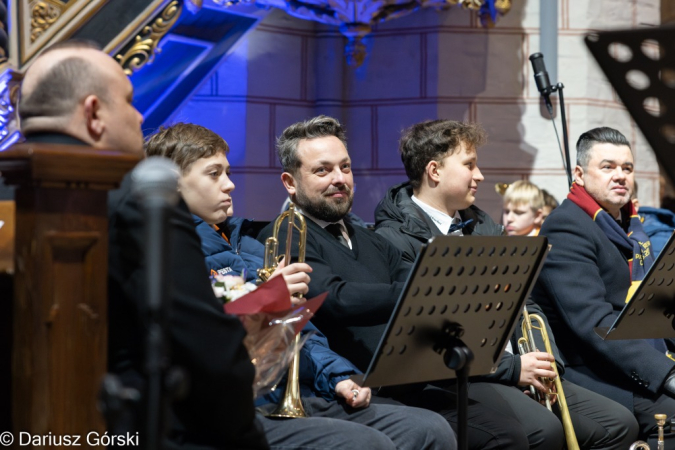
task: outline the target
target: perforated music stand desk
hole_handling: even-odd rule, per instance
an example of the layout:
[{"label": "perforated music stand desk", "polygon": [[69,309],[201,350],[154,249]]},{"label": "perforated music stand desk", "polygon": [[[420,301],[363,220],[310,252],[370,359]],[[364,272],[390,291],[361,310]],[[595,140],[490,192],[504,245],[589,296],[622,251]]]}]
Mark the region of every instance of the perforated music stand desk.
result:
[{"label": "perforated music stand desk", "polygon": [[670,239],[627,304],[610,328],[602,327],[595,328],[596,333],[605,340],[675,338],[675,233]]},{"label": "perforated music stand desk", "polygon": [[601,32],[589,34],[584,40],[587,46],[654,151],[658,160],[672,181],[675,180],[675,49],[672,44],[675,39],[675,25],[666,25],[661,27]]},{"label": "perforated music stand desk", "polygon": [[[363,386],[388,386],[458,378],[459,418],[459,450],[466,448],[466,377],[491,373],[495,369],[516,324],[523,306],[539,273],[547,251],[546,237],[519,237],[437,236],[422,247],[378,347],[366,373],[355,380]],[[454,371],[448,367],[462,363],[462,357],[466,364]]]}]

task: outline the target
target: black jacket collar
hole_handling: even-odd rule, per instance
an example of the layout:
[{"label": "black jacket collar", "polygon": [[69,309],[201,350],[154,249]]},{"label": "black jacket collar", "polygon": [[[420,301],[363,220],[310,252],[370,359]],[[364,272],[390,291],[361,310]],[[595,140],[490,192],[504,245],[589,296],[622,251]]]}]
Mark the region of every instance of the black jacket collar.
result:
[{"label": "black jacket collar", "polygon": [[73,145],[90,146],[87,143],[69,135],[63,133],[51,132],[40,132],[34,133],[25,136],[27,143],[39,143],[60,144]]},{"label": "black jacket collar", "polygon": [[[441,233],[427,214],[412,201],[413,190],[409,182],[391,187],[376,209],[375,214],[376,229],[380,223],[397,227],[403,232],[425,240]],[[458,211],[462,221],[474,220],[462,230],[464,235],[480,235],[497,236],[503,234],[503,227],[494,223],[486,213],[473,205],[466,209]]]}]

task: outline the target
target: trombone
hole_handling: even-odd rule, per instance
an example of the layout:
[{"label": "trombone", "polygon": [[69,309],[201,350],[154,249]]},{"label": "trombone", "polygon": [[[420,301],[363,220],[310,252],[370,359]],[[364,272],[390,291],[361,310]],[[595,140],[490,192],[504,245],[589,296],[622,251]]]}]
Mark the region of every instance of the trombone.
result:
[{"label": "trombone", "polygon": [[[304,217],[295,209],[295,205],[291,202],[287,211],[283,212],[275,221],[273,231],[273,236],[268,238],[265,244],[264,263],[263,267],[257,271],[258,277],[262,282],[269,280],[279,263],[278,253],[279,231],[284,222],[288,224],[284,259],[286,264],[290,264],[293,229],[297,229],[300,236],[298,246],[298,262],[304,262],[305,258],[306,234],[307,227]],[[294,340],[295,354],[290,364],[287,383],[284,395],[274,411],[268,414],[267,417],[290,418],[300,418],[307,417],[301,401],[299,383],[299,351],[300,335],[298,334]]]},{"label": "trombone", "polygon": [[[533,338],[533,330],[538,330],[541,334],[545,347],[546,353],[553,354],[548,334],[542,317],[535,314],[530,315],[525,307],[523,311],[522,333],[523,337],[519,338],[518,342],[518,346],[520,354],[528,353],[536,350],[535,342]],[[551,363],[552,369],[556,375],[554,381],[556,389],[556,393],[551,392],[544,394],[547,408],[552,410],[549,398],[550,395],[557,395],[560,412],[568,450],[579,450],[579,445],[577,441],[563,389],[555,361]],[[549,380],[543,380],[543,384],[549,384]],[[531,392],[534,392],[534,387],[530,386]],[[533,320],[537,325],[533,325]]]}]

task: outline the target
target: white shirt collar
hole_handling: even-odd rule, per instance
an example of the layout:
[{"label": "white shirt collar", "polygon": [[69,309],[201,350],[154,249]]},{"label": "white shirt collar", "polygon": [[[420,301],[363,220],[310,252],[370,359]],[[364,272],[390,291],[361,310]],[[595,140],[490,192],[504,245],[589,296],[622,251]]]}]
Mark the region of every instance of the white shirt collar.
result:
[{"label": "white shirt collar", "polygon": [[[452,225],[461,223],[461,218],[457,211],[453,217],[425,203],[414,195],[410,198],[431,218],[434,223],[443,234],[447,234]],[[451,235],[463,236],[461,229],[452,232]]]}]

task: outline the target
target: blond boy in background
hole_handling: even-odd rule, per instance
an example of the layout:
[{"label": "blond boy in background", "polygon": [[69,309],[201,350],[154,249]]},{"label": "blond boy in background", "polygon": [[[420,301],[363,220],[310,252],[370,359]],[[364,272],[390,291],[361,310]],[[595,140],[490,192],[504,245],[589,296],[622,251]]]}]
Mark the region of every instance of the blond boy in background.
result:
[{"label": "blond boy in background", "polygon": [[535,185],[528,181],[521,180],[513,183],[508,187],[504,194],[503,201],[503,213],[502,218],[506,231],[509,236],[537,236],[543,222],[544,197],[541,190]]}]

